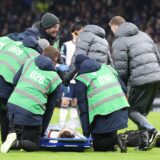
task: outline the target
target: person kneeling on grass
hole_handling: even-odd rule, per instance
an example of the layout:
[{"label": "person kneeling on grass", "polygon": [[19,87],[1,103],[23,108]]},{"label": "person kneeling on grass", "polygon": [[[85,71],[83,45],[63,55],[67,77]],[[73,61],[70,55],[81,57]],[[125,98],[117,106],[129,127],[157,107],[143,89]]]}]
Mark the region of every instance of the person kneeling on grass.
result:
[{"label": "person kneeling on grass", "polygon": [[116,71],[109,65],[99,63],[95,60],[91,59],[83,54],[76,55],[75,64],[77,73],[76,80],[76,91],[81,122],[82,126],[83,134],[85,137],[89,137],[91,133],[93,140],[93,147],[95,151],[115,151],[115,145],[119,145],[121,152],[126,152],[127,150],[125,143],[122,136],[117,136],[117,131],[127,127],[128,117],[128,109],[129,105],[125,95],[118,80],[118,75]]},{"label": "person kneeling on grass", "polygon": [[55,104],[60,95],[60,88],[61,80],[56,71],[55,67],[59,54],[57,50],[50,46],[44,49],[44,54],[32,59],[27,60],[19,72],[15,75],[14,80],[16,86],[8,101],[8,114],[10,122],[10,132],[7,137],[6,141],[2,144],[1,149],[1,153],[7,153],[12,146],[16,149],[23,149],[27,151],[35,151],[39,150],[40,143],[39,145],[41,135],[43,130],[47,128],[52,115]]}]

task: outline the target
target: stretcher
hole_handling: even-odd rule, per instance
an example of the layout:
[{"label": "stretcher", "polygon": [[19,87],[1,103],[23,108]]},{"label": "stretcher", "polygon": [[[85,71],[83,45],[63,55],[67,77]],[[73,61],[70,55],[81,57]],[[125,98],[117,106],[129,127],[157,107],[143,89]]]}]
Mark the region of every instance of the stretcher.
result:
[{"label": "stretcher", "polygon": [[48,138],[48,135],[44,137],[43,136],[40,140],[40,145],[42,150],[59,151],[76,151],[81,152],[85,150],[90,148],[92,145],[92,138],[87,138],[80,134],[78,134],[73,138]]}]

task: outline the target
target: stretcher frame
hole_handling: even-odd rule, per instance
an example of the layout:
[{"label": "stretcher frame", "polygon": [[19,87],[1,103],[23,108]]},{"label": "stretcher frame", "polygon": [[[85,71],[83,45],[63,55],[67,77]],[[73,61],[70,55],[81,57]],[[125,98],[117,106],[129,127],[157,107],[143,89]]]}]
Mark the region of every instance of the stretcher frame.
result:
[{"label": "stretcher frame", "polygon": [[41,149],[45,150],[58,151],[77,151],[81,152],[85,150],[90,148],[92,145],[92,138],[51,138],[43,137],[42,139],[41,137],[40,143]]}]

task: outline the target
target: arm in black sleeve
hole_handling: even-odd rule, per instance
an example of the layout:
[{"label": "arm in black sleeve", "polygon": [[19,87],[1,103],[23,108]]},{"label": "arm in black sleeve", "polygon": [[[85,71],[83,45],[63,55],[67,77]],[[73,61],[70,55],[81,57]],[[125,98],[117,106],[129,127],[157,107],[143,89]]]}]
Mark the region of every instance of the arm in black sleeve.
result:
[{"label": "arm in black sleeve", "polygon": [[120,77],[118,77],[118,80],[124,93],[125,93],[126,96],[127,94],[127,87],[124,83]]},{"label": "arm in black sleeve", "polygon": [[[71,67],[70,65],[69,71],[65,72],[67,71],[63,72],[64,71],[58,71],[58,73],[63,82],[64,85],[67,86],[69,85],[70,81],[74,76],[76,72],[75,67],[76,66]],[[65,44],[63,44],[60,50],[60,54],[64,63],[65,65],[66,63],[66,55],[67,49]]]},{"label": "arm in black sleeve", "polygon": [[61,93],[60,85],[56,88],[57,89],[53,91],[48,97],[47,105],[46,106],[46,110],[43,116],[42,125],[42,136],[44,135],[45,131],[47,128],[52,117],[55,105],[58,99],[59,97],[60,99]]},{"label": "arm in black sleeve", "polygon": [[76,81],[76,95],[78,104],[79,114],[82,126],[83,134],[84,136],[89,137],[90,133],[90,127],[89,118],[88,107],[87,92],[87,88],[82,82],[78,81]]},{"label": "arm in black sleeve", "polygon": [[56,61],[60,64],[64,64],[64,61],[61,55],[59,53],[58,61]]},{"label": "arm in black sleeve", "polygon": [[66,53],[66,49],[65,45],[61,45],[63,46],[60,48],[60,55],[59,53],[58,61],[56,61],[60,64],[65,64],[65,60],[64,56],[66,56],[64,54]]},{"label": "arm in black sleeve", "polygon": [[22,73],[23,68],[23,64],[22,66],[14,76],[13,80],[13,84],[15,87]]},{"label": "arm in black sleeve", "polygon": [[62,59],[64,63],[65,65],[66,63],[66,53],[67,49],[65,44],[63,44],[60,49],[60,54]]}]

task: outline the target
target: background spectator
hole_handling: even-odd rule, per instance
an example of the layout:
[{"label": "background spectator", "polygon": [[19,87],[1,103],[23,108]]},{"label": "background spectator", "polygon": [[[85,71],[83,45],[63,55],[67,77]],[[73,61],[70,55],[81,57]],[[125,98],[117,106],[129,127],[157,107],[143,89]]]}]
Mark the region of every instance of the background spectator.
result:
[{"label": "background spectator", "polygon": [[106,25],[113,16],[118,15],[125,17],[126,20],[135,23],[141,30],[146,32],[150,35],[157,45],[160,45],[160,5],[159,0],[134,0],[134,4],[132,0],[100,0],[102,1],[96,0],[72,0],[68,1],[64,0],[58,1],[60,0],[6,0],[1,0],[0,7],[0,36],[8,34],[6,33],[23,31],[27,27],[31,26],[35,22],[40,19],[41,15],[45,12],[51,12],[55,14],[60,19],[61,23],[61,45],[65,41],[70,40],[70,29],[72,24],[77,20],[82,19],[86,19],[92,24],[96,24],[100,26],[105,29],[107,35],[107,39],[111,44],[113,36],[109,29],[108,25]]}]

